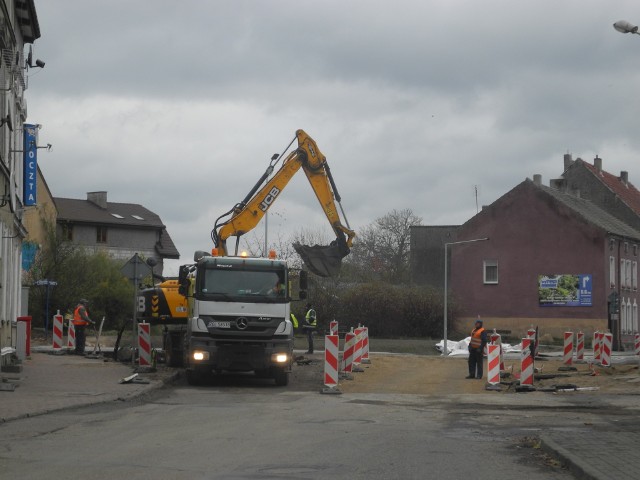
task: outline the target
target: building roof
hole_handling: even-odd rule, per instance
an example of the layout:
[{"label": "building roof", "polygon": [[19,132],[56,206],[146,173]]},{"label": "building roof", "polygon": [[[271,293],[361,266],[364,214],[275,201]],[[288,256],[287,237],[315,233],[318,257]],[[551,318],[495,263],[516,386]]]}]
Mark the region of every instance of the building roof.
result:
[{"label": "building roof", "polygon": [[41,36],[40,28],[35,7],[34,0],[26,0],[15,2],[15,11],[17,19],[18,27],[21,31],[25,43],[32,43]]},{"label": "building roof", "polygon": [[534,182],[528,179],[526,181],[538,188],[543,192],[569,208],[588,222],[608,233],[640,241],[640,232],[600,208],[590,201],[569,193],[563,192],[557,189],[534,183]]},{"label": "building roof", "polygon": [[86,200],[55,197],[54,201],[58,211],[57,223],[69,223],[110,226],[123,228],[148,229],[161,230],[160,239],[156,247],[159,254],[167,258],[179,258],[179,253],[177,249],[160,218],[157,214],[138,204],[110,202],[105,202],[105,209],[91,201]]},{"label": "building roof", "polygon": [[582,165],[585,167],[611,191],[615,194],[631,209],[638,215],[640,215],[640,192],[634,185],[627,181],[626,182],[621,178],[603,170],[600,170],[595,166],[581,159],[576,159],[572,166],[575,165]]}]

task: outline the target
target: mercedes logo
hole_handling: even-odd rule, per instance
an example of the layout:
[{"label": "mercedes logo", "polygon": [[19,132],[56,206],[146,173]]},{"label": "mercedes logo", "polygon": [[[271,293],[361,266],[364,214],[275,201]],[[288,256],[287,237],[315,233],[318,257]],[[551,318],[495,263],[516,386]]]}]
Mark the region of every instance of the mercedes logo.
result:
[{"label": "mercedes logo", "polygon": [[245,330],[248,326],[248,322],[247,318],[243,317],[241,317],[236,320],[236,325],[239,330]]}]

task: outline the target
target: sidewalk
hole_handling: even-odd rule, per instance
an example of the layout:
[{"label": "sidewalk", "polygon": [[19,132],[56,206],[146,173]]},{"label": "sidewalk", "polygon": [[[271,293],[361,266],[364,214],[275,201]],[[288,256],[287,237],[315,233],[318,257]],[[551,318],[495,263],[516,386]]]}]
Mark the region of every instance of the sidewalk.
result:
[{"label": "sidewalk", "polygon": [[93,359],[72,355],[52,355],[47,353],[47,349],[31,352],[31,356],[24,361],[20,373],[1,372],[0,376],[4,385],[15,384],[15,391],[0,391],[0,423],[21,418],[45,414],[53,411],[101,403],[130,399],[161,387],[178,376],[180,371],[160,366],[154,373],[140,373],[137,377],[149,383],[120,383],[121,379],[132,375],[135,371],[131,366],[108,359]]}]

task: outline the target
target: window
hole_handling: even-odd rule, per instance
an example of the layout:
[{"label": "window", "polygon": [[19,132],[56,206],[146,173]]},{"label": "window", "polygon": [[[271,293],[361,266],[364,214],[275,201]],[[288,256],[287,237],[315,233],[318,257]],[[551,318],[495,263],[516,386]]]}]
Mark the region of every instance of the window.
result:
[{"label": "window", "polygon": [[627,333],[628,329],[627,323],[626,306],[625,299],[621,297],[620,308],[620,327],[622,331],[622,333]]},{"label": "window", "polygon": [[638,332],[639,331],[638,318],[638,307],[637,302],[634,298],[634,302],[632,308],[632,327],[634,332]]},{"label": "window", "polygon": [[634,244],[632,249],[634,257],[635,256],[639,255],[638,254],[638,245],[636,244]]},{"label": "window", "polygon": [[494,260],[485,260],[483,263],[483,268],[484,284],[498,284],[498,262]]},{"label": "window", "polygon": [[628,242],[624,242],[624,253],[628,253],[629,247],[629,246]]},{"label": "window", "polygon": [[627,288],[630,289],[632,288],[632,264],[631,260],[627,259],[626,261],[625,259],[625,275],[626,279],[625,283]]},{"label": "window", "polygon": [[615,282],[616,275],[615,262],[615,258],[612,256],[610,256],[609,266],[610,272],[609,270],[610,276],[610,286],[611,288],[615,287],[616,281]]},{"label": "window", "polygon": [[626,288],[627,287],[626,282],[626,263],[624,259],[620,259],[620,283],[622,288]]},{"label": "window", "polygon": [[632,286],[633,290],[637,290],[638,288],[638,262],[633,260],[632,265]]},{"label": "window", "polygon": [[99,227],[101,226],[97,227],[97,231],[96,242],[99,243],[107,243],[107,228],[105,227]]}]

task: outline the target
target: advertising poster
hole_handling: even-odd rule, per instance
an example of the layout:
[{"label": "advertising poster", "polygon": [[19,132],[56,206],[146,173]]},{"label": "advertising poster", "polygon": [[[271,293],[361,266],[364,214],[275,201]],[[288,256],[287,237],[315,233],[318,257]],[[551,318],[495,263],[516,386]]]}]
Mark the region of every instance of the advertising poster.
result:
[{"label": "advertising poster", "polygon": [[540,306],[559,306],[578,307],[592,306],[592,275],[588,274],[556,274],[552,275],[538,275],[538,293]]}]

